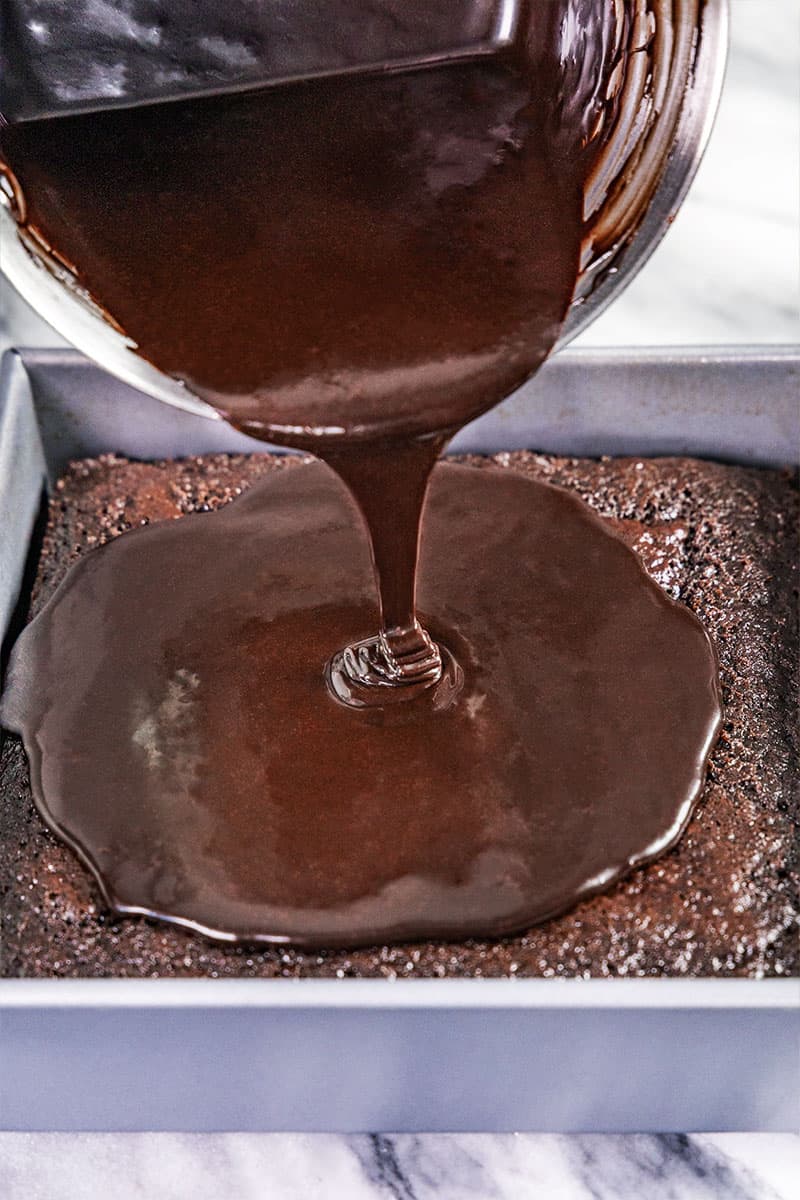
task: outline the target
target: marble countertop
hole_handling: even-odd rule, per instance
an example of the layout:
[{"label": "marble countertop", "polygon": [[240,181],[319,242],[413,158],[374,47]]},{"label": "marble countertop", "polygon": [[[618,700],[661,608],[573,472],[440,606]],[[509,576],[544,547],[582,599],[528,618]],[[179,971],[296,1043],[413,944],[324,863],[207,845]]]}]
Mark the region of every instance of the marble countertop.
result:
[{"label": "marble countertop", "polygon": [[800,72],[800,3],[796,0],[731,0],[731,47],[722,100],[710,143],[688,196],[667,236],[629,287],[580,338],[579,345],[645,345],[791,343],[800,342],[800,104],[797,97]]},{"label": "marble countertop", "polygon": [[[0,1134],[0,1193],[9,1200],[80,1200],[108,1195],[120,1200],[232,1197],[238,1200],[318,1197],[351,1200],[512,1200],[543,1197],[547,1200],[619,1200],[627,1196],[661,1200],[789,1200],[800,1174],[800,1138],[790,1135],[641,1136],[461,1135],[378,1136],[286,1135],[57,1135]],[[773,343],[800,342],[800,108],[797,89],[800,66],[800,0],[732,0],[732,50],[721,111],[712,141],[692,191],[666,239],[629,289],[579,340],[582,345]],[[0,343],[56,345],[59,339],[7,293]]]},{"label": "marble countertop", "polygon": [[3,1200],[168,1200],[431,1200],[794,1200],[800,1171],[800,1139],[791,1135],[508,1135],[365,1135],[346,1137],[328,1135],[160,1134],[0,1134],[0,1176],[4,1176]]}]

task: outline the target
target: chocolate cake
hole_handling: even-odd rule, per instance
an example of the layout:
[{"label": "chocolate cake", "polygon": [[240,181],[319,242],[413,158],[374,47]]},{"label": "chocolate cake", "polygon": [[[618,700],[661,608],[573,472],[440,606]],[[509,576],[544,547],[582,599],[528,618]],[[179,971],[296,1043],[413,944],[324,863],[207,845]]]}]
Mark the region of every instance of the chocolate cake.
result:
[{"label": "chocolate cake", "polygon": [[[24,754],[17,738],[6,737],[0,763],[0,886],[3,892],[2,973],[7,976],[406,977],[680,975],[751,976],[795,974],[797,967],[797,857],[796,598],[797,490],[789,474],[681,459],[589,461],[516,453],[469,461],[475,465],[490,463],[574,490],[638,552],[651,576],[672,596],[687,604],[707,626],[719,652],[725,709],[723,728],[711,760],[705,790],[685,836],[670,854],[633,873],[610,891],[521,936],[496,942],[430,943],[319,953],[218,945],[200,936],[138,918],[117,919],[106,910],[90,875],[44,825],[33,806]],[[73,464],[52,498],[30,605],[34,616],[72,563],[87,550],[135,526],[220,507],[270,471],[292,470],[297,459],[221,456],[147,465],[110,457]]]}]

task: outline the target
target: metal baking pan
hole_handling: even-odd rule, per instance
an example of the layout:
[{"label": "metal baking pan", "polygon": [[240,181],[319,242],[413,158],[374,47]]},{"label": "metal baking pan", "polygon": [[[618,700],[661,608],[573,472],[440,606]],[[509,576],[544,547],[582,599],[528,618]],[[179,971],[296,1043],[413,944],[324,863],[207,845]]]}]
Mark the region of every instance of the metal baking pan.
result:
[{"label": "metal baking pan", "polygon": [[[16,1130],[439,1130],[650,1131],[795,1130],[800,1122],[797,1051],[800,1034],[800,982],[795,979],[485,980],[0,980],[0,1128]],[[563,454],[689,454],[768,466],[800,461],[800,347],[749,350],[569,351],[558,355],[524,389],[459,435],[453,450],[486,451],[527,447]],[[264,451],[222,424],[187,415],[130,390],[72,351],[8,352],[0,381],[0,622],[4,628],[16,600],[41,492],[72,458],[112,451],[143,459],[230,450]]]}]

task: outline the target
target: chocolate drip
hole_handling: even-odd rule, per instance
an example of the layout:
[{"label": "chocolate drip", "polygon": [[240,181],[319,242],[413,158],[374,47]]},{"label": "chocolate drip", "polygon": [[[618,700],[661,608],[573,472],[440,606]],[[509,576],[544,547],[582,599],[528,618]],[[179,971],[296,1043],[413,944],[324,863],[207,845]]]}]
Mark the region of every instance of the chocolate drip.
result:
[{"label": "chocolate drip", "polygon": [[690,814],[719,715],[715,659],[700,623],[649,580],[635,556],[570,494],[510,473],[443,464],[434,470],[421,550],[419,602],[432,630],[464,668],[463,688],[451,704],[419,702],[366,710],[348,709],[330,697],[321,666],[339,646],[372,633],[377,619],[368,545],[349,495],[321,464],[278,473],[223,510],[129,533],[81,560],[18,646],[3,718],[26,735],[36,799],[49,822],[90,862],[111,902],[121,910],[149,912],[228,937],[349,946],[412,937],[502,935],[558,912],[676,841]]}]

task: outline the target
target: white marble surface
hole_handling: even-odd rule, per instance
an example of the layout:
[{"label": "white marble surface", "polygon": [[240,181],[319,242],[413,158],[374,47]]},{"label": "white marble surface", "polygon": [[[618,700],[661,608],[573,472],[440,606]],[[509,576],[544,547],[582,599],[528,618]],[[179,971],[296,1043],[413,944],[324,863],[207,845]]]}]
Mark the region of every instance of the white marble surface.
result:
[{"label": "white marble surface", "polygon": [[800,339],[800,104],[797,97],[800,74],[800,0],[731,0],[731,49],[721,105],[710,143],[690,192],[668,234],[637,278],[575,344],[616,345],[796,342]]},{"label": "white marble surface", "polygon": [[[338,1137],[322,1135],[0,1135],[0,1195],[6,1200],[85,1200],[113,1195],[114,1200],[212,1200],[291,1200],[309,1198],[419,1200],[589,1200],[623,1200],[628,1196],[657,1200],[795,1200],[800,1172],[800,1137],[764,1135],[635,1137],[469,1136]],[[695,186],[667,238],[637,280],[580,340],[591,345],[784,342],[799,341],[798,292],[800,285],[800,113],[797,90],[800,65],[800,0],[732,0],[732,55],[720,117]],[[5,295],[6,340],[52,346],[58,339]]]},{"label": "white marble surface", "polygon": [[796,1200],[800,1166],[800,1138],[784,1135],[662,1135],[596,1136],[508,1135],[489,1138],[472,1135],[344,1137],[287,1135],[7,1135],[0,1135],[0,1185],[4,1200],[226,1200],[565,1200]]}]

